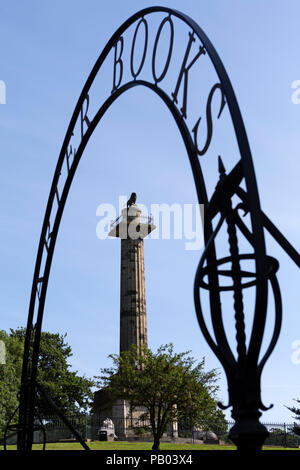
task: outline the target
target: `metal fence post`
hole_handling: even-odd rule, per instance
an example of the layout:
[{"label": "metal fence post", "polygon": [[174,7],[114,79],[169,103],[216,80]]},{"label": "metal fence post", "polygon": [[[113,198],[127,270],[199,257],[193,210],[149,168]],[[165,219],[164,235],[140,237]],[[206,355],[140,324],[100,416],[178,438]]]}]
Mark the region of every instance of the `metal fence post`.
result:
[{"label": "metal fence post", "polygon": [[284,447],[287,447],[287,436],[286,423],[284,423]]}]

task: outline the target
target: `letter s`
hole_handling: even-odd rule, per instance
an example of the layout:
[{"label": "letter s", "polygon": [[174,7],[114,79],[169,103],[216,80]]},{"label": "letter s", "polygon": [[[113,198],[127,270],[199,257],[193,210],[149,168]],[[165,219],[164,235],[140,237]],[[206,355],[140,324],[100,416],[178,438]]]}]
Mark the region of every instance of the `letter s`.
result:
[{"label": "letter s", "polygon": [[194,143],[197,149],[197,153],[201,156],[205,154],[209,147],[212,138],[213,126],[211,109],[211,105],[214,94],[217,89],[219,89],[221,93],[221,100],[220,109],[217,118],[219,119],[220,116],[226,103],[224,93],[222,87],[220,83],[216,83],[212,88],[209,94],[207,101],[206,111],[207,129],[207,136],[206,141],[202,149],[199,149],[198,144],[198,130],[199,124],[201,120],[201,116],[197,121],[192,131],[194,135]]}]

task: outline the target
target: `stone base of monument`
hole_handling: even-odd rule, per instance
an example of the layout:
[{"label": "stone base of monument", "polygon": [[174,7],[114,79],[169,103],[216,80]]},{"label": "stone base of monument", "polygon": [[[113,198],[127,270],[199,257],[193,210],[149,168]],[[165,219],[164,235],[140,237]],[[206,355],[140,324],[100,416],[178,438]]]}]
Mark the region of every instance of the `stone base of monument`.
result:
[{"label": "stone base of monument", "polygon": [[[139,441],[145,440],[145,436],[147,436],[146,441],[152,441],[153,439],[151,433],[145,432],[141,433],[143,426],[143,420],[142,418],[146,411],[146,410],[143,406],[137,407],[132,411],[129,403],[125,400],[120,399],[116,400],[112,400],[111,394],[104,389],[101,390],[97,391],[94,396],[93,411],[98,418],[99,425],[101,426],[104,420],[109,419],[113,421],[116,438],[115,436],[115,440],[122,441],[126,440]],[[168,439],[178,437],[177,423],[175,422],[164,437],[169,440],[164,442],[172,442]],[[140,430],[138,427],[138,423],[140,423]]]},{"label": "stone base of monument", "polygon": [[[145,429],[136,426],[146,410],[141,406],[132,411],[128,402],[124,400],[112,400],[111,395],[103,389],[96,392],[93,410],[96,415],[100,430],[101,426],[108,420],[112,421],[114,428],[114,435],[109,439],[107,435],[107,440],[141,442],[153,442],[153,435]],[[199,428],[193,428],[193,436],[189,437],[178,437],[178,427],[175,421],[163,436],[160,442],[171,443],[177,443],[212,444],[217,445],[220,443],[218,437],[211,431],[204,431]],[[93,439],[99,439],[99,435],[93,434]]]}]

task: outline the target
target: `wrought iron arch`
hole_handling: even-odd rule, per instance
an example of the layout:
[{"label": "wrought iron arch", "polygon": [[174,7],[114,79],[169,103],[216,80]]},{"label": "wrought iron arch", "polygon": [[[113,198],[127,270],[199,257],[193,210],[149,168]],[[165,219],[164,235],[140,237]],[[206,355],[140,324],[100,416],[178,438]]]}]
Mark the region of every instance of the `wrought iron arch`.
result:
[{"label": "wrought iron arch", "polygon": [[[229,404],[233,406],[233,414],[237,424],[231,437],[241,449],[248,448],[245,439],[255,448],[260,448],[267,433],[258,420],[259,408],[263,408],[260,398],[260,372],[275,345],[280,330],[281,312],[280,294],[275,274],[278,267],[276,261],[265,255],[264,226],[268,229],[296,263],[300,266],[299,256],[261,211],[253,163],[244,124],[232,86],[226,71],[214,47],[202,29],[189,17],[175,10],[164,7],[150,7],[142,10],[133,15],[113,34],[97,60],[83,88],[75,108],[63,142],[53,179],[39,242],[30,300],[25,343],[20,396],[19,422],[16,428],[18,432],[18,449],[31,450],[34,425],[34,405],[36,393],[43,394],[87,450],[88,446],[37,382],[37,366],[44,307],[55,244],[65,204],[78,164],[91,135],[109,107],[121,94],[137,86],[145,86],[152,90],[164,101],[176,122],[184,142],[191,166],[199,202],[205,204],[205,249],[200,261],[195,280],[195,306],[200,327],[206,339],[224,367],[229,385]],[[209,146],[212,135],[211,101],[216,90],[221,94],[220,116],[224,106],[228,105],[239,149],[240,160],[227,176],[220,160],[220,180],[212,197],[208,197],[198,155],[203,155]],[[203,54],[208,54],[220,81],[213,86],[207,102],[207,142],[200,151],[197,145],[197,134],[200,118],[190,132],[186,122],[186,79],[189,72],[187,62],[191,45],[196,36],[201,44],[196,60]],[[218,266],[225,261],[216,259],[215,239],[223,221],[227,221],[231,256],[232,270],[226,272],[233,280],[239,360],[236,361],[226,338],[222,317]],[[238,254],[236,226],[254,247],[252,258],[255,262],[255,278],[256,298],[253,330],[247,353],[244,342],[244,321],[242,307],[242,278],[251,274],[242,271],[239,264],[243,255]],[[167,73],[172,54],[174,29],[173,18],[181,20],[190,28],[188,44],[174,93],[170,97],[159,85]],[[110,51],[114,51],[113,88],[111,94],[100,107],[92,119],[88,118],[89,91]],[[268,281],[270,281],[276,300],[276,327],[268,351],[258,366],[258,359],[266,320]],[[147,50],[148,30],[147,18],[154,13],[166,13],[157,31],[152,58],[152,82],[138,78],[144,64]],[[170,42],[166,65],[159,76],[155,70],[155,57],[161,30],[167,22],[170,28]],[[137,22],[131,49],[131,67],[132,80],[122,85],[123,63],[121,58],[124,45],[123,34]],[[215,340],[210,336],[201,311],[199,287],[208,289]],[[142,24],[144,28],[145,43],[140,65],[135,70],[132,58],[135,47],[137,33]],[[236,194],[250,215],[251,231],[244,225],[238,215],[238,208],[232,209],[231,198]],[[72,144],[72,137],[78,123],[81,129],[81,139],[76,152]],[[178,89],[183,88],[183,105],[181,109],[177,105]],[[61,184],[61,176],[63,165],[68,168],[66,180]],[[213,230],[213,219],[217,214],[221,215],[217,228]],[[247,372],[252,381],[246,381],[242,371]],[[245,180],[246,192],[240,187],[241,180]],[[208,275],[208,284],[203,283],[204,275]],[[62,192],[57,188],[62,184]]]}]

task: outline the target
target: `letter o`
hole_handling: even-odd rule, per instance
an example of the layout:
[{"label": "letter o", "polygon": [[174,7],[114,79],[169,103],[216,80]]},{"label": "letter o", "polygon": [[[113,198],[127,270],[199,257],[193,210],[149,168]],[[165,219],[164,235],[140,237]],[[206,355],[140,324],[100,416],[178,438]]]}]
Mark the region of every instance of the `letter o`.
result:
[{"label": "letter o", "polygon": [[[153,77],[155,81],[155,84],[161,81],[165,76],[167,72],[170,63],[172,52],[173,46],[174,30],[174,26],[170,16],[164,18],[159,27],[157,33],[155,40],[152,58],[152,71]],[[155,63],[157,48],[161,32],[163,28],[166,23],[169,23],[170,27],[170,38],[169,49],[167,59],[163,70],[160,76],[158,77],[156,76]]]},{"label": "letter o", "polygon": [[[131,51],[131,56],[130,63],[131,73],[135,80],[140,73],[143,67],[146,55],[147,50],[148,36],[148,25],[145,19],[143,17],[138,23],[134,34]],[[143,54],[140,65],[136,73],[134,70],[134,65],[133,63],[135,46],[137,34],[139,30],[141,24],[144,24],[144,31],[145,37]]]}]

